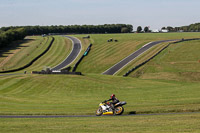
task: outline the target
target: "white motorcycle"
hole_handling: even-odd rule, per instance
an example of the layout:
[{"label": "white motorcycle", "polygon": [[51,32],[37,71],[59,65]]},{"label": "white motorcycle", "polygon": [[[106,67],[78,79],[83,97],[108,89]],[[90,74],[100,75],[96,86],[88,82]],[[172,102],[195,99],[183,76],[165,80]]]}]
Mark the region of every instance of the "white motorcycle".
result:
[{"label": "white motorcycle", "polygon": [[123,102],[119,102],[114,105],[114,111],[109,104],[111,103],[107,102],[102,102],[99,104],[99,108],[97,109],[96,114],[97,116],[106,115],[121,115],[124,111],[123,105],[127,104],[126,103],[124,100]]}]

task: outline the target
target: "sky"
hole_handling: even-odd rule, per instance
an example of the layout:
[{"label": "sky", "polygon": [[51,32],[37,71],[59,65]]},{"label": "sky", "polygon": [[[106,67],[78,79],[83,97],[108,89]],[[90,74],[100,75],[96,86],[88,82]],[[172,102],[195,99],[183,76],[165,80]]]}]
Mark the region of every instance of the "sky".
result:
[{"label": "sky", "polygon": [[44,26],[49,25],[82,25],[86,24],[88,25],[111,24],[132,24],[135,31],[138,25],[143,27],[148,26],[152,29],[159,29],[165,26],[170,26],[174,27],[178,26],[182,26],[200,22],[200,18],[199,14],[200,10],[200,0],[0,0],[0,27],[7,26],[15,26],[36,25],[40,25]]}]

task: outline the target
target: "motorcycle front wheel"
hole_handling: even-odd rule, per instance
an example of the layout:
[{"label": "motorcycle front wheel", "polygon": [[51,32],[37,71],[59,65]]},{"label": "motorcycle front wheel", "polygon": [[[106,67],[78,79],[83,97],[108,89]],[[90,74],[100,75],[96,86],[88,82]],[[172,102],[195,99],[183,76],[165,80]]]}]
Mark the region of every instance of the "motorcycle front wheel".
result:
[{"label": "motorcycle front wheel", "polygon": [[121,106],[119,106],[115,108],[114,113],[116,115],[120,115],[124,112],[124,108]]},{"label": "motorcycle front wheel", "polygon": [[96,116],[101,116],[103,113],[102,108],[100,106],[96,111]]}]

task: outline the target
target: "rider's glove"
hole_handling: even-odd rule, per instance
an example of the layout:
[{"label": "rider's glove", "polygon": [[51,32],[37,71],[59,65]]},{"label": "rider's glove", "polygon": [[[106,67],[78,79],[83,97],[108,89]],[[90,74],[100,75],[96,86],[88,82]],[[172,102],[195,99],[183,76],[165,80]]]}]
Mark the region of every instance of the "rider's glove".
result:
[{"label": "rider's glove", "polygon": [[102,102],[105,103],[108,101],[106,100],[104,101]]}]

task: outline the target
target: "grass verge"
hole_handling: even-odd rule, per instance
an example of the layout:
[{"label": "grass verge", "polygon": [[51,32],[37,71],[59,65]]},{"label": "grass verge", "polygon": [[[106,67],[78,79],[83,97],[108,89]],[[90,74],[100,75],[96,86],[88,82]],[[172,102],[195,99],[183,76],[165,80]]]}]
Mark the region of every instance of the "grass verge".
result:
[{"label": "grass verge", "polygon": [[23,133],[24,132],[36,132],[34,133],[41,132],[83,132],[109,132],[113,133],[117,132],[136,133],[159,133],[163,132],[166,133],[177,132],[175,133],[182,132],[200,132],[200,128],[199,123],[200,115],[198,112],[193,114],[181,114],[167,115],[145,116],[131,116],[109,117],[100,117],[78,118],[47,118],[27,119],[29,118],[21,119],[11,119],[7,118],[0,119],[0,128],[2,133],[17,132]]}]

